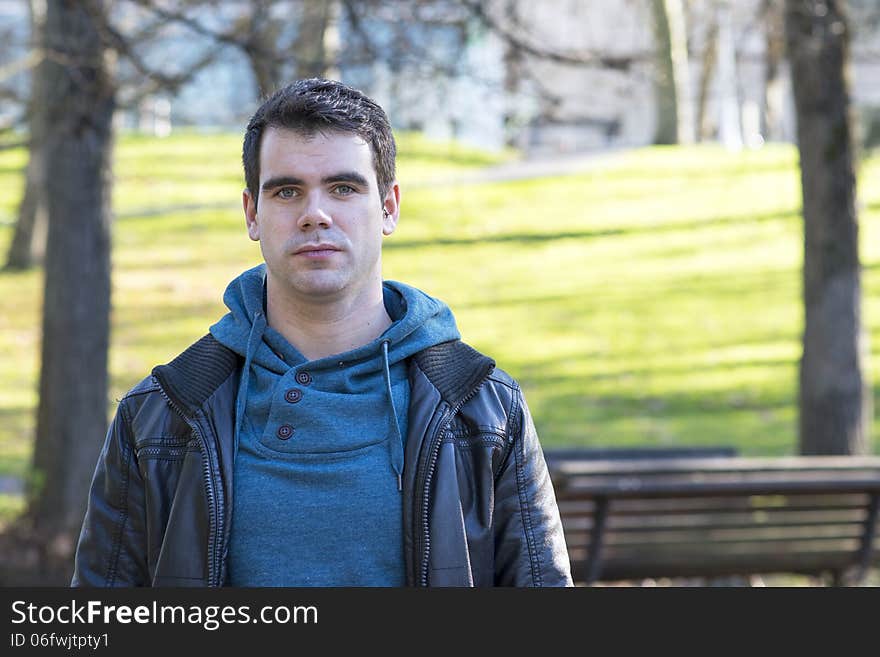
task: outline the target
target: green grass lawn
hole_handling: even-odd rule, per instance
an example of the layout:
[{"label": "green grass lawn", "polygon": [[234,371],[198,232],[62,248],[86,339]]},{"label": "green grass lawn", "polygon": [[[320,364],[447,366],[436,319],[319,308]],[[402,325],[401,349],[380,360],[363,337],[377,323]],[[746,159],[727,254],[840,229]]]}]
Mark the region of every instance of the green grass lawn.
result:
[{"label": "green grass lawn", "polygon": [[[464,338],[521,381],[544,445],[734,445],[746,456],[796,453],[797,362],[800,354],[802,233],[796,150],[784,145],[733,154],[715,146],[640,149],[584,174],[531,180],[478,184],[440,182],[497,162],[499,157],[406,135],[401,138],[402,219],[396,233],[386,240],[385,276],[414,284],[451,305]],[[163,140],[132,136],[121,139],[116,153],[113,306],[108,414],[129,387],[203,334],[224,311],[221,295],[229,279],[260,261],[258,245],[247,240],[241,210],[240,136],[181,134]],[[23,475],[33,440],[38,370],[41,273],[0,273],[0,475]],[[880,341],[880,185],[880,158],[864,162],[860,176],[864,309],[876,363]],[[22,151],[0,152],[0,245],[5,253],[20,192]]]}]

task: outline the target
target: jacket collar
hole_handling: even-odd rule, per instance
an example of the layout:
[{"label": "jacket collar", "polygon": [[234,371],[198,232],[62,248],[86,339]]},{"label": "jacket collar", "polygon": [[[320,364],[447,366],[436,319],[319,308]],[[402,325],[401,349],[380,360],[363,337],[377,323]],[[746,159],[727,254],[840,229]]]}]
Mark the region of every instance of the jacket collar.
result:
[{"label": "jacket collar", "polygon": [[418,353],[413,357],[417,365],[439,392],[442,399],[453,408],[457,408],[480,387],[495,367],[495,362],[459,340],[453,340],[430,347]]},{"label": "jacket collar", "polygon": [[[229,376],[235,372],[240,360],[236,354],[218,342],[211,334],[207,334],[170,362],[153,368],[152,374],[172,401],[190,418]],[[460,405],[479,388],[495,367],[495,362],[459,340],[452,340],[428,348],[414,355],[413,359],[428,379],[437,389],[442,399],[454,409]]]},{"label": "jacket collar", "polygon": [[197,411],[204,403],[236,370],[239,360],[237,354],[222,345],[212,335],[207,334],[167,364],[157,366],[152,370],[152,374],[174,404],[189,417],[193,417]]}]

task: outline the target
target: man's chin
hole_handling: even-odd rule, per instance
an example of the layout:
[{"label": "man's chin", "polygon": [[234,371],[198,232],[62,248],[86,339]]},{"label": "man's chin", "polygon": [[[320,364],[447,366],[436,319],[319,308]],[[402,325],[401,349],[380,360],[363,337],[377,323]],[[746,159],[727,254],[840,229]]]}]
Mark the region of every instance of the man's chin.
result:
[{"label": "man's chin", "polygon": [[291,289],[300,295],[314,298],[331,297],[337,296],[345,290],[346,286],[346,281],[336,273],[332,272],[315,272],[305,276],[299,276],[289,282]]},{"label": "man's chin", "polygon": [[359,277],[347,268],[343,269],[337,268],[331,269],[322,269],[287,271],[282,273],[276,279],[279,283],[278,287],[270,283],[269,290],[271,295],[276,287],[280,294],[293,300],[298,299],[319,302],[332,302],[350,295],[357,295],[361,294],[368,278],[364,276]]}]

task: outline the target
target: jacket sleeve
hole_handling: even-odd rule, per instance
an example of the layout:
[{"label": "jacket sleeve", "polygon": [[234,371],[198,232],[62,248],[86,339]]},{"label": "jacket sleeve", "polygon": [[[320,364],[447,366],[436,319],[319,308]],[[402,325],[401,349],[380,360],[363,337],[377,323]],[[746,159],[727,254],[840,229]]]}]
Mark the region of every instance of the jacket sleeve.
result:
[{"label": "jacket sleeve", "polygon": [[509,455],[496,481],[495,517],[497,530],[496,541],[495,572],[496,586],[572,586],[569,558],[554,490],[532,418],[521,391],[517,386],[514,394],[509,439],[511,443]]},{"label": "jacket sleeve", "polygon": [[112,587],[149,585],[146,549],[144,513],[144,486],[137,462],[127,401],[123,399],[109,428],[93,477],[89,494],[87,509],[76,549],[74,571],[71,586]]}]

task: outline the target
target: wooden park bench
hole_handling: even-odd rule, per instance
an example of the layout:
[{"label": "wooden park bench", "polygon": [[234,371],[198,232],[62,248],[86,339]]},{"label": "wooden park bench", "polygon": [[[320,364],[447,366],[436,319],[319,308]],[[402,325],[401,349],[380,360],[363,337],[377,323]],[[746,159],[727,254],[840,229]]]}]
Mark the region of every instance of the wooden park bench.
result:
[{"label": "wooden park bench", "polygon": [[878,534],[878,502],[880,498],[880,457],[804,457],[752,458],[633,452],[637,458],[599,458],[573,450],[547,451],[548,465],[555,488],[576,583],[664,578],[719,578],[760,574],[786,573],[827,577],[835,584],[860,584],[872,566],[880,565],[880,538]]}]

